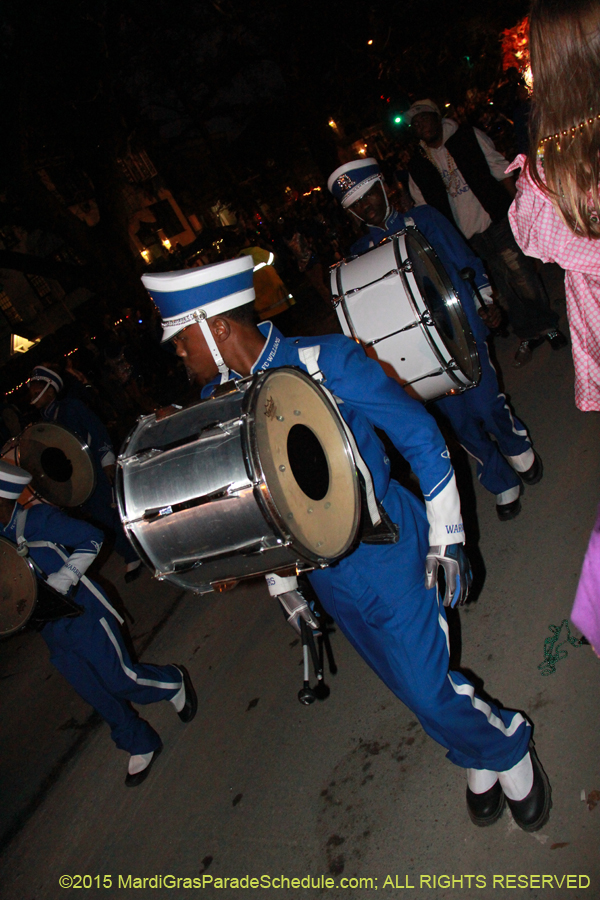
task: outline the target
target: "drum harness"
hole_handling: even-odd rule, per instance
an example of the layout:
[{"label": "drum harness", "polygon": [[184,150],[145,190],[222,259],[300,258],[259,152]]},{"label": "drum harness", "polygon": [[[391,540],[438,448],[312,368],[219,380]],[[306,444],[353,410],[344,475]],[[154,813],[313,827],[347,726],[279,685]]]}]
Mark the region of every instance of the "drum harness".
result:
[{"label": "drum harness", "polygon": [[[27,541],[24,536],[24,531],[28,513],[28,509],[18,509],[16,516],[16,534],[17,552],[20,556],[29,558],[36,572],[42,581],[47,582],[47,575],[35,562],[29,555],[29,548],[46,548],[54,550],[66,564],[69,558],[64,552],[59,545],[48,541]],[[123,626],[124,620],[88,577],[84,574],[78,579]]]}]

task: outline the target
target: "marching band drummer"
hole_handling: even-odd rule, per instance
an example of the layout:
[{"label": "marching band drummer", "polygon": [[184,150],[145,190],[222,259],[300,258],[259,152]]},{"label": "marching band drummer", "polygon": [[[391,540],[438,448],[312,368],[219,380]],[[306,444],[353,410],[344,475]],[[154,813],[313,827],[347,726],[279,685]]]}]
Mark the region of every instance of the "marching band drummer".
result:
[{"label": "marching band drummer", "polygon": [[[462,393],[435,400],[436,406],[450,422],[461,445],[476,461],[478,478],[483,486],[496,497],[496,512],[502,522],[516,517],[521,510],[522,483],[532,486],[541,480],[543,472],[541,459],[533,449],[525,425],[514,417],[498,384],[496,372],[492,365],[486,340],[489,333],[484,321],[495,327],[500,321],[498,307],[494,304],[490,284],[480,259],[473,254],[456,230],[443,215],[431,206],[424,205],[410,209],[410,215],[403,215],[390,205],[379,166],[374,157],[347,163],[335,170],[328,179],[328,188],[345,209],[368,228],[368,233],[357,240],[351,247],[351,254],[361,254],[374,247],[384,238],[399,232],[412,223],[422,232],[437,254],[456,290],[476,341],[481,367],[481,377],[478,385]],[[458,273],[467,266],[475,271],[475,282],[486,305],[477,315],[471,291]]]},{"label": "marching band drummer", "polygon": [[[240,259],[196,269],[144,275],[142,279],[162,317],[163,341],[172,340],[191,381],[198,383],[203,398],[209,397],[218,384],[280,366],[296,366],[318,380],[332,393],[357,445],[368,494],[369,486],[400,532],[396,543],[362,543],[334,566],[312,572],[309,577],[326,611],[335,619],[349,640],[386,685],[417,715],[425,731],[447,749],[449,760],[467,769],[467,805],[472,820],[479,825],[490,825],[501,816],[506,797],[516,821],[524,830],[537,831],[548,819],[551,789],[530,743],[531,727],[521,713],[498,708],[477,697],[473,685],[458,671],[449,671],[448,633],[444,605],[463,604],[470,586],[470,567],[463,548],[464,535],[459,500],[447,449],[433,418],[372,360],[356,342],[340,334],[309,338],[285,338],[270,322],[254,323],[251,259]],[[389,463],[374,427],[384,428],[419,477],[426,505],[390,478]],[[272,595],[296,593],[296,578],[267,577]],[[442,605],[437,588],[438,568],[445,570],[446,591]]]},{"label": "marching band drummer", "polygon": [[63,382],[60,376],[50,368],[41,365],[34,368],[28,383],[31,405],[41,412],[42,418],[64,426],[86,441],[90,449],[96,478],[96,486],[92,494],[82,506],[83,511],[100,527],[114,537],[115,550],[125,561],[125,582],[130,583],[142,573],[141,561],[124,533],[113,498],[113,485],[115,473],[115,455],[109,435],[103,423],[83,402],[72,397],[57,398],[63,388]]},{"label": "marching band drummer", "polygon": [[50,651],[51,662],[84,700],[90,704],[110,726],[112,738],[118,748],[130,753],[125,784],[133,788],[145,780],[162,747],[159,735],[129,704],[145,704],[170,700],[184,724],[193,720],[197,707],[196,694],[186,669],[179,665],[159,666],[135,663],[131,659],[120,630],[123,621],[99,586],[84,575],[101,549],[103,534],[85,521],[71,518],[57,508],[44,503],[24,509],[16,500],[32,477],[26,470],[0,460],[0,534],[29,555],[37,571],[44,574],[49,585],[64,596],[74,587],[73,599],[85,609],[80,616],[47,622],[40,631]]}]

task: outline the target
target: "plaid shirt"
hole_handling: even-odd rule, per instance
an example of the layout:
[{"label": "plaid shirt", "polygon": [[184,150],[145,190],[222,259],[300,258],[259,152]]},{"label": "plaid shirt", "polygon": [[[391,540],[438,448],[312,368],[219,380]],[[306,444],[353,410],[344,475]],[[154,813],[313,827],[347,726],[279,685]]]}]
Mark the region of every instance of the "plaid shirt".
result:
[{"label": "plaid shirt", "polygon": [[517,182],[518,194],[509,211],[509,219],[516,241],[526,255],[538,258],[545,262],[555,262],[565,270],[565,289],[575,371],[575,403],[581,411],[600,411],[600,240],[592,240],[574,233],[564,222],[551,201],[532,180],[526,166],[526,157],[520,154],[507,169],[507,174],[518,168],[522,170]]}]

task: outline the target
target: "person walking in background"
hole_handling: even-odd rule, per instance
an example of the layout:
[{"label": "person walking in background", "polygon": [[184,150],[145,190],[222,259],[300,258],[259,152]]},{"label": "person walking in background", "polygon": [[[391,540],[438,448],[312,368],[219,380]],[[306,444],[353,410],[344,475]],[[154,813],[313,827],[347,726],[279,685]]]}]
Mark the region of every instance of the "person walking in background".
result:
[{"label": "person walking in background", "polygon": [[533,264],[520,250],[515,241],[507,219],[507,214],[515,189],[512,176],[506,176],[507,161],[495,148],[490,138],[478,129],[441,117],[439,109],[433,101],[426,99],[414,103],[405,115],[420,139],[419,149],[409,163],[409,188],[416,205],[430,204],[446,216],[459,230],[485,264],[496,291],[507,302],[509,320],[521,343],[515,355],[514,364],[518,368],[530,361],[534,349],[547,340],[555,351],[567,345],[567,339],[558,328],[558,315],[551,307],[544,287]]},{"label": "person walking in background", "polygon": [[517,196],[509,211],[509,220],[516,240],[525,254],[557,263],[565,269],[565,289],[575,371],[575,403],[581,411],[600,411],[600,172],[600,0],[572,0],[568,3],[551,0],[534,0],[530,20],[530,45],[534,90],[530,126],[531,141],[528,154],[518,156],[507,171],[522,170],[517,183]]},{"label": "person walking in background", "polygon": [[114,536],[115,548],[126,564],[125,581],[129,583],[141,574],[141,561],[126,537],[117,512],[113,494],[116,460],[111,440],[105,427],[95,414],[81,401],[71,397],[58,398],[64,383],[58,373],[46,366],[35,366],[28,384],[31,405],[40,412],[43,420],[54,421],[73,432],[86,442],[90,450],[96,477],[96,485],[94,491],[82,507],[83,512],[100,527]]},{"label": "person walking in background", "polygon": [[[331,174],[327,186],[345,210],[367,226],[367,232],[350,247],[350,254],[361,254],[410,225],[415,225],[430,243],[445,269],[461,302],[476,342],[481,366],[481,377],[478,385],[462,393],[444,397],[435,401],[436,407],[449,421],[459,442],[476,461],[478,478],[483,486],[495,496],[497,515],[501,521],[509,521],[520,513],[522,484],[535,485],[542,479],[543,471],[541,459],[533,449],[525,426],[511,411],[499,387],[496,372],[491,362],[486,341],[489,333],[486,324],[493,328],[498,323],[499,311],[493,302],[491,288],[481,260],[476,257],[455,229],[441,213],[426,204],[409,210],[410,215],[402,215],[390,204],[379,165],[373,157],[346,163]],[[476,312],[472,291],[458,273],[465,267],[472,267],[479,293],[487,305]]]},{"label": "person walking in background", "polygon": [[103,534],[87,522],[70,517],[55,507],[42,503],[25,509],[16,500],[31,480],[31,474],[22,468],[0,460],[0,535],[17,545],[20,554],[31,558],[38,578],[60,594],[70,595],[83,610],[81,615],[47,622],[40,631],[50,651],[51,662],[83,699],[91,705],[110,726],[112,738],[118,748],[130,753],[125,784],[129,787],[136,787],[145,780],[163,746],[159,734],[132,708],[131,703],[147,704],[169,699],[183,723],[191,722],[197,710],[197,697],[186,669],[179,665],[156,666],[132,661],[119,627],[123,621],[100,586],[85,575],[102,547]]}]

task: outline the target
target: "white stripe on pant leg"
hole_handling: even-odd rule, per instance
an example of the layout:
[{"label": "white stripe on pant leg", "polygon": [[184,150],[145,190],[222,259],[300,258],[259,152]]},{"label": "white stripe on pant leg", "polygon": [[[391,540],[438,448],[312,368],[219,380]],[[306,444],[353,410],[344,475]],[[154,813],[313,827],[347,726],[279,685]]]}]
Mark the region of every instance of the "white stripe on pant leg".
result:
[{"label": "white stripe on pant leg", "polygon": [[484,468],[484,464],[482,460],[478,457],[463,444],[459,445],[464,449],[466,453],[479,463]]},{"label": "white stripe on pant leg", "polygon": [[513,717],[511,724],[508,728],[500,718],[493,713],[490,706],[480,698],[475,696],[475,690],[472,684],[465,684],[457,685],[453,680],[449,672],[448,677],[453,688],[457,694],[470,697],[473,707],[484,714],[492,726],[501,731],[506,737],[510,737],[515,734],[519,727],[526,722],[521,713],[516,712]]},{"label": "white stripe on pant leg", "polygon": [[[509,416],[511,423],[513,433],[526,438],[529,441],[527,430],[522,430],[516,429],[512,413],[506,399],[506,394],[499,392],[497,396],[504,400],[504,406]],[[498,377],[497,371],[494,366],[491,359],[487,342],[484,342],[486,347],[489,364]]]},{"label": "white stripe on pant leg", "polygon": [[178,690],[181,686],[181,682],[172,683],[168,682],[163,682],[139,678],[135,672],[127,667],[124,662],[120,646],[116,637],[105,619],[101,617],[100,622],[114,647],[120,661],[122,669],[130,679],[142,686],[154,687],[167,690],[174,689]]},{"label": "white stripe on pant leg", "polygon": [[446,643],[449,656],[450,654],[449,631],[447,622],[445,618],[443,617],[441,613],[438,613],[438,622],[441,628],[445,635]]}]

